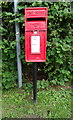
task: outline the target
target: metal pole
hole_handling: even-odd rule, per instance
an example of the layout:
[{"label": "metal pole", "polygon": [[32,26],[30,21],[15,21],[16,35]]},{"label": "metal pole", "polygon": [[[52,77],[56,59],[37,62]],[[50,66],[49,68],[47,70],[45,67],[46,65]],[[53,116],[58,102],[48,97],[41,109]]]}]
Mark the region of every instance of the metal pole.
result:
[{"label": "metal pole", "polygon": [[[19,88],[22,87],[22,69],[20,55],[20,39],[19,41],[20,35],[19,24],[16,20],[15,22],[15,26],[16,34],[16,45],[17,57],[17,61],[18,75],[18,86]],[[14,12],[15,14],[18,13],[17,6],[18,0],[14,0]],[[16,17],[15,16],[15,18],[16,18]]]},{"label": "metal pole", "polygon": [[35,104],[37,101],[36,102],[37,98],[37,63],[35,61],[33,64],[33,99]]}]

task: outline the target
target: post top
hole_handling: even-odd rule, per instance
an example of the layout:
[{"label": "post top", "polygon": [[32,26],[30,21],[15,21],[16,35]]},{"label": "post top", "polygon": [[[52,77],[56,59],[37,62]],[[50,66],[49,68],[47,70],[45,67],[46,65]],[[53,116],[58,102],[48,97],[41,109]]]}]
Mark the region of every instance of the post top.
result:
[{"label": "post top", "polygon": [[38,10],[45,9],[49,9],[46,7],[27,7],[24,9],[29,10],[34,10],[32,9]]},{"label": "post top", "polygon": [[29,8],[25,8],[25,14],[26,18],[33,17],[46,17],[48,13],[48,8],[46,7],[27,7]]}]

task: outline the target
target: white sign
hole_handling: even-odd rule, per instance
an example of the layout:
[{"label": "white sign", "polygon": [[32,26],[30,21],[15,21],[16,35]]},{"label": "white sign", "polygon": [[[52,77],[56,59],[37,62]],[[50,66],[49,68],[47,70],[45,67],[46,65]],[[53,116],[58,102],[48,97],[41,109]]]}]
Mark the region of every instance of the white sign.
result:
[{"label": "white sign", "polygon": [[40,36],[31,36],[31,53],[40,53]]}]

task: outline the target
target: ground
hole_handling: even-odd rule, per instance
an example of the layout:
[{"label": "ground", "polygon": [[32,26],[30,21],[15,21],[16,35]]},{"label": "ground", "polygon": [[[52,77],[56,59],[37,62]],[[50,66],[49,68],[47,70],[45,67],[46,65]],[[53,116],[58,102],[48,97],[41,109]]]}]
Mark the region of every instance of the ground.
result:
[{"label": "ground", "polygon": [[22,88],[22,89],[15,88],[13,89],[7,90],[3,90],[3,99],[2,103],[3,107],[2,115],[4,119],[5,117],[12,118],[72,118],[72,95],[73,97],[72,88],[69,86],[57,86],[51,87],[49,86],[48,88],[44,89],[38,89],[37,92],[37,104],[34,104],[33,101],[33,90],[31,89],[26,89],[26,90]]}]

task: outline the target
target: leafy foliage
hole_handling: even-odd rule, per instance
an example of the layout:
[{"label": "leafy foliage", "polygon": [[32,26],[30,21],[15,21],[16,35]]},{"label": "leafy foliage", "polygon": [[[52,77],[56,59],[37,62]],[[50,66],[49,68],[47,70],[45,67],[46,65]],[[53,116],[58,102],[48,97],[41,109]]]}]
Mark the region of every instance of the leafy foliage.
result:
[{"label": "leafy foliage", "polygon": [[[29,7],[48,7],[48,22],[47,26],[48,30],[47,41],[47,61],[44,63],[38,63],[39,68],[37,68],[41,71],[45,71],[43,72],[47,74],[47,79],[48,79],[50,84],[57,84],[64,85],[64,82],[70,81],[72,77],[72,73],[71,75],[73,69],[72,66],[72,53],[73,49],[71,45],[72,45],[73,36],[72,35],[73,27],[71,24],[72,19],[73,21],[73,17],[71,9],[71,3],[57,2],[44,2],[41,1],[37,2],[19,2],[18,7],[19,13],[16,14],[16,15],[13,12],[13,3],[9,2],[3,2],[2,6],[3,10],[2,17],[3,15],[3,21],[1,29],[2,29],[3,41],[2,50],[3,48],[3,86],[4,88],[8,88],[16,86],[17,75],[16,68],[16,48],[15,50],[16,42],[14,32],[14,22],[17,21],[19,22],[20,26],[21,38],[20,36],[21,48],[21,57],[23,68],[23,73],[24,75],[26,71],[27,73],[27,69],[24,70],[24,68],[26,68],[30,67],[31,63],[27,63],[25,62],[24,49],[24,12],[24,8]],[[14,17],[15,16],[16,16],[16,18],[15,20]],[[9,85],[9,87],[5,87]],[[9,74],[11,75],[8,75]],[[5,77],[6,76],[8,77]]]},{"label": "leafy foliage", "polygon": [[2,22],[3,20],[1,29],[2,31],[2,38],[3,36],[2,41],[2,51],[4,52],[2,52],[3,68],[2,72],[3,74],[3,88],[9,89],[9,88],[17,86],[16,83],[17,78],[16,63],[16,42],[14,34],[14,23],[10,23],[10,20],[13,19],[13,3],[8,2],[4,2],[2,5],[3,9],[2,10]]}]

